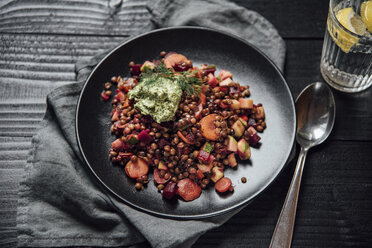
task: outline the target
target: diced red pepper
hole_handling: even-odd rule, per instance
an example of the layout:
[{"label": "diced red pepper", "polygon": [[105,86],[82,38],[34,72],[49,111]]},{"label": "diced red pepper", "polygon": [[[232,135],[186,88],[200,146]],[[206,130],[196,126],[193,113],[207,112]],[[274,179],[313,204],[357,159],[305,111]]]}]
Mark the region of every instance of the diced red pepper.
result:
[{"label": "diced red pepper", "polygon": [[249,118],[247,118],[249,117],[245,115],[241,115],[240,118],[241,118],[245,121],[247,122]]}]

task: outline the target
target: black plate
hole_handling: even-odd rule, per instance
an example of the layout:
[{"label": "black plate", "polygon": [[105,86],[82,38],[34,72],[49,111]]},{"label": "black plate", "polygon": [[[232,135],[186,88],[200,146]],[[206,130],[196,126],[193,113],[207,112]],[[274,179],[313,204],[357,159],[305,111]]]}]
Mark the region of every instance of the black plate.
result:
[{"label": "black plate", "polygon": [[[277,176],[284,166],[290,154],[295,135],[295,111],[293,99],[285,80],[276,66],[261,52],[250,44],[234,36],[221,32],[203,28],[189,27],[159,29],[136,37],[120,45],[104,58],[93,71],[87,81],[81,93],[77,108],[76,121],[77,136],[80,149],[87,164],[93,173],[104,186],[121,200],[138,209],[154,214],[166,217],[181,218],[202,218],[224,213],[250,201],[267,187]],[[252,149],[252,160],[243,164],[239,164],[238,169],[226,169],[225,173],[232,181],[236,191],[232,194],[219,195],[211,185],[198,199],[191,202],[163,200],[152,180],[144,191],[139,192],[134,189],[134,181],[126,176],[123,167],[113,166],[108,158],[108,151],[111,143],[115,138],[110,132],[110,118],[111,104],[102,102],[100,95],[105,83],[114,75],[129,76],[127,64],[131,61],[141,62],[159,57],[159,52],[164,51],[175,51],[184,55],[193,61],[196,66],[204,63],[216,65],[218,69],[225,69],[232,72],[235,80],[241,83],[250,85],[251,96],[255,103],[262,103],[265,108],[267,128],[262,135],[262,146],[258,149]],[[243,176],[247,178],[247,183],[243,184],[240,180]]]}]

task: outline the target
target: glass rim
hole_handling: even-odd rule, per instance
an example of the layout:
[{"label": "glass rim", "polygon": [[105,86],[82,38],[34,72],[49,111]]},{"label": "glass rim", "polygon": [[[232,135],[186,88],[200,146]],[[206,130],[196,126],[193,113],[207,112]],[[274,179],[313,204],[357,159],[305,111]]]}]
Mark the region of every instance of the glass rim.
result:
[{"label": "glass rim", "polygon": [[[329,10],[331,13],[332,17],[337,24],[339,26],[346,32],[349,34],[354,36],[359,39],[363,38],[367,38],[368,40],[372,40],[372,38],[367,36],[359,35],[353,32],[352,32],[346,28],[340,23],[336,17],[335,13],[332,7],[333,7],[333,4],[335,0],[330,0],[329,6]],[[368,29],[367,32],[369,32]]]}]

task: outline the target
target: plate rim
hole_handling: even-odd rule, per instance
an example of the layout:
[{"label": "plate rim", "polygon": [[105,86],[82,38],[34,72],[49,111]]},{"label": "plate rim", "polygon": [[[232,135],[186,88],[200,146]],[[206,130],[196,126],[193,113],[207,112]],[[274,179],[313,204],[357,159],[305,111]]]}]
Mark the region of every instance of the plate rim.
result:
[{"label": "plate rim", "polygon": [[[110,194],[128,206],[147,214],[150,214],[159,217],[164,217],[169,219],[188,220],[204,219],[228,213],[234,210],[249,204],[259,195],[269,188],[269,187],[278,177],[282,172],[286,165],[295,146],[295,137],[297,120],[293,96],[288,84],[281,71],[278,67],[269,57],[253,44],[235,35],[228,32],[199,26],[178,26],[174,27],[168,27],[157,29],[137,35],[124,41],[119,44],[106,54],[92,70],[85,81],[78,98],[75,115],[75,131],[78,147],[83,159],[83,163],[88,167],[90,171],[99,182],[101,188],[109,193],[108,196],[110,198]],[[264,186],[254,194],[242,201],[227,208],[209,213],[188,215],[167,214],[143,208],[132,203],[116,193],[105,184],[96,173],[88,161],[83,150],[80,139],[78,125],[80,104],[81,104],[82,97],[89,82],[95,72],[106,59],[122,47],[135,40],[155,33],[172,30],[185,30],[183,29],[194,30],[200,30],[218,33],[237,40],[252,48],[266,59],[273,67],[283,81],[287,92],[289,93],[291,100],[292,112],[294,119],[291,136],[292,144],[291,148],[285,157],[286,157],[280,169]],[[110,202],[117,207],[114,202]]]}]

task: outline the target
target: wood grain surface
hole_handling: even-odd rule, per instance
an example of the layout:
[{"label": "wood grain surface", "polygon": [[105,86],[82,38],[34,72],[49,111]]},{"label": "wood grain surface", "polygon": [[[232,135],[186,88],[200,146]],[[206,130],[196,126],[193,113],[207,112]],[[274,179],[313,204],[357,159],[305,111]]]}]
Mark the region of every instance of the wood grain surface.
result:
[{"label": "wood grain surface", "polygon": [[[147,1],[123,1],[119,7],[115,7],[120,1],[85,0],[67,1],[32,0],[3,0],[0,5],[0,247],[16,247],[16,208],[18,187],[28,155],[31,140],[45,111],[45,96],[54,88],[75,80],[74,65],[78,59],[87,58],[113,47],[150,19],[146,7]],[[337,108],[337,116],[335,128],[330,137],[324,144],[312,150],[307,159],[299,203],[299,208],[293,244],[294,247],[364,247],[372,230],[371,216],[372,194],[372,117],[372,89],[359,94],[346,94],[335,92]],[[284,73],[294,97],[308,84],[314,81],[322,81],[319,70],[319,63],[328,5],[328,1],[322,0],[287,1],[281,0],[234,0],[237,4],[257,11],[273,23],[285,39],[287,47],[287,59]],[[293,161],[274,184],[252,204],[222,226],[207,233],[198,240],[195,247],[249,247],[253,244],[263,247],[268,247],[293,171]],[[325,198],[317,198],[318,193],[322,193]],[[133,25],[133,20],[137,20],[139,26]]]}]

